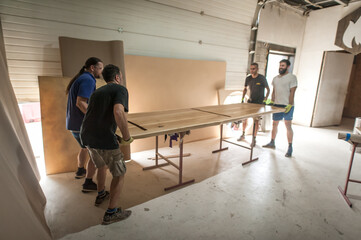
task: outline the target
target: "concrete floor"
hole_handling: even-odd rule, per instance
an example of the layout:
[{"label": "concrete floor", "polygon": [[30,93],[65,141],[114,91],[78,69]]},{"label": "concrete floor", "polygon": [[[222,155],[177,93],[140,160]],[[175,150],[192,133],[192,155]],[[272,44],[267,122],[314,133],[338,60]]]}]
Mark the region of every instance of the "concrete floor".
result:
[{"label": "concrete floor", "polygon": [[[153,156],[153,151],[147,151],[131,155],[134,161],[127,163],[128,170],[122,198],[120,204],[125,208],[129,208],[134,212],[129,219],[106,226],[98,225],[107,206],[104,204],[98,208],[93,205],[95,193],[84,194],[80,192],[82,180],[75,180],[73,173],[55,175],[44,178],[41,183],[48,200],[46,215],[50,227],[55,238],[83,240],[100,239],[285,239],[361,239],[361,184],[350,183],[348,192],[354,208],[349,208],[337,190],[338,185],[344,187],[350,154],[349,144],[336,138],[338,131],[349,131],[353,125],[353,120],[346,120],[342,126],[327,128],[311,128],[295,126],[294,155],[291,159],[284,157],[287,146],[284,125],[280,124],[276,150],[262,149],[259,145],[269,142],[269,134],[258,134],[255,155],[261,159],[246,166],[242,167],[241,163],[249,159],[248,150],[226,143],[230,150],[215,154],[210,153],[220,145],[217,139],[213,139],[185,144],[185,151],[193,154],[184,161],[184,175],[185,181],[195,177],[196,183],[169,193],[164,193],[163,188],[176,183],[177,177],[175,170],[171,166],[145,172],[140,168],[153,164],[147,158]],[[357,153],[352,178],[361,179],[361,157]],[[162,149],[166,154],[176,153],[178,148]]]}]

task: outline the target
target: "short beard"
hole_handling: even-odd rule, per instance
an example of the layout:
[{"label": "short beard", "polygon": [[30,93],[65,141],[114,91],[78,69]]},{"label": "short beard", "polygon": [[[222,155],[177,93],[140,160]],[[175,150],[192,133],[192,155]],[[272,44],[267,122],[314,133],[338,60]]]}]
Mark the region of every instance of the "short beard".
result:
[{"label": "short beard", "polygon": [[279,68],[279,74],[283,75],[284,74],[286,73],[287,69],[283,69]]}]

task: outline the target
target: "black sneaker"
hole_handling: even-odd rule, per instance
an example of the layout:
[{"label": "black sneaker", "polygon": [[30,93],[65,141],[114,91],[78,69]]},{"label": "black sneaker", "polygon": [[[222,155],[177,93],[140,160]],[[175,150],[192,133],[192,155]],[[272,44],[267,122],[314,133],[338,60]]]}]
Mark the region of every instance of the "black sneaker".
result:
[{"label": "black sneaker", "polygon": [[84,168],[78,168],[78,169],[75,174],[75,178],[78,179],[84,178],[86,175],[86,169]]},{"label": "black sneaker", "polygon": [[87,181],[87,179],[82,186],[83,186],[82,192],[85,193],[93,191],[96,191],[97,189],[97,184],[95,183],[91,180]]},{"label": "black sneaker", "polygon": [[107,225],[116,222],[121,221],[127,218],[131,215],[131,210],[121,210],[121,208],[117,208],[119,209],[114,213],[107,213],[107,211],[104,215],[102,225]]},{"label": "black sneaker", "polygon": [[103,201],[109,198],[110,194],[108,191],[106,191],[102,194],[97,196],[95,202],[95,206],[99,206]]}]

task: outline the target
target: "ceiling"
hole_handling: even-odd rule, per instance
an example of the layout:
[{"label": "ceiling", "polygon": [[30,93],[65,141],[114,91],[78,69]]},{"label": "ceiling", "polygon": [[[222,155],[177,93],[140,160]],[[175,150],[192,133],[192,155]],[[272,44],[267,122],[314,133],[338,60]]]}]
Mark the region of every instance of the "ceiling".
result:
[{"label": "ceiling", "polygon": [[340,5],[347,6],[349,3],[358,1],[360,0],[276,0],[279,2],[283,4],[285,4],[302,11],[306,13],[312,11]]}]

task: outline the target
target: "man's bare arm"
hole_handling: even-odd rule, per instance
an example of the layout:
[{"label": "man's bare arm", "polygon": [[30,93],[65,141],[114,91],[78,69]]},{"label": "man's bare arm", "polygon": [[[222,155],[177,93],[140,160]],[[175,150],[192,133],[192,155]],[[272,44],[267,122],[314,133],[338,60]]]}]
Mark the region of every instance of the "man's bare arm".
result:
[{"label": "man's bare arm", "polygon": [[87,110],[88,105],[87,100],[88,102],[88,99],[83,97],[78,96],[76,100],[76,106],[85,114]]},{"label": "man's bare arm", "polygon": [[115,104],[113,108],[113,111],[116,123],[122,134],[122,136],[125,141],[129,140],[131,136],[130,135],[128,128],[128,125],[126,113],[124,111],[124,106],[121,104]]},{"label": "man's bare arm", "polygon": [[294,105],[294,100],[295,92],[297,87],[294,87],[290,89],[289,104]]},{"label": "man's bare arm", "polygon": [[270,92],[270,89],[267,85],[266,90],[266,95],[264,99],[265,100],[267,100]]}]

